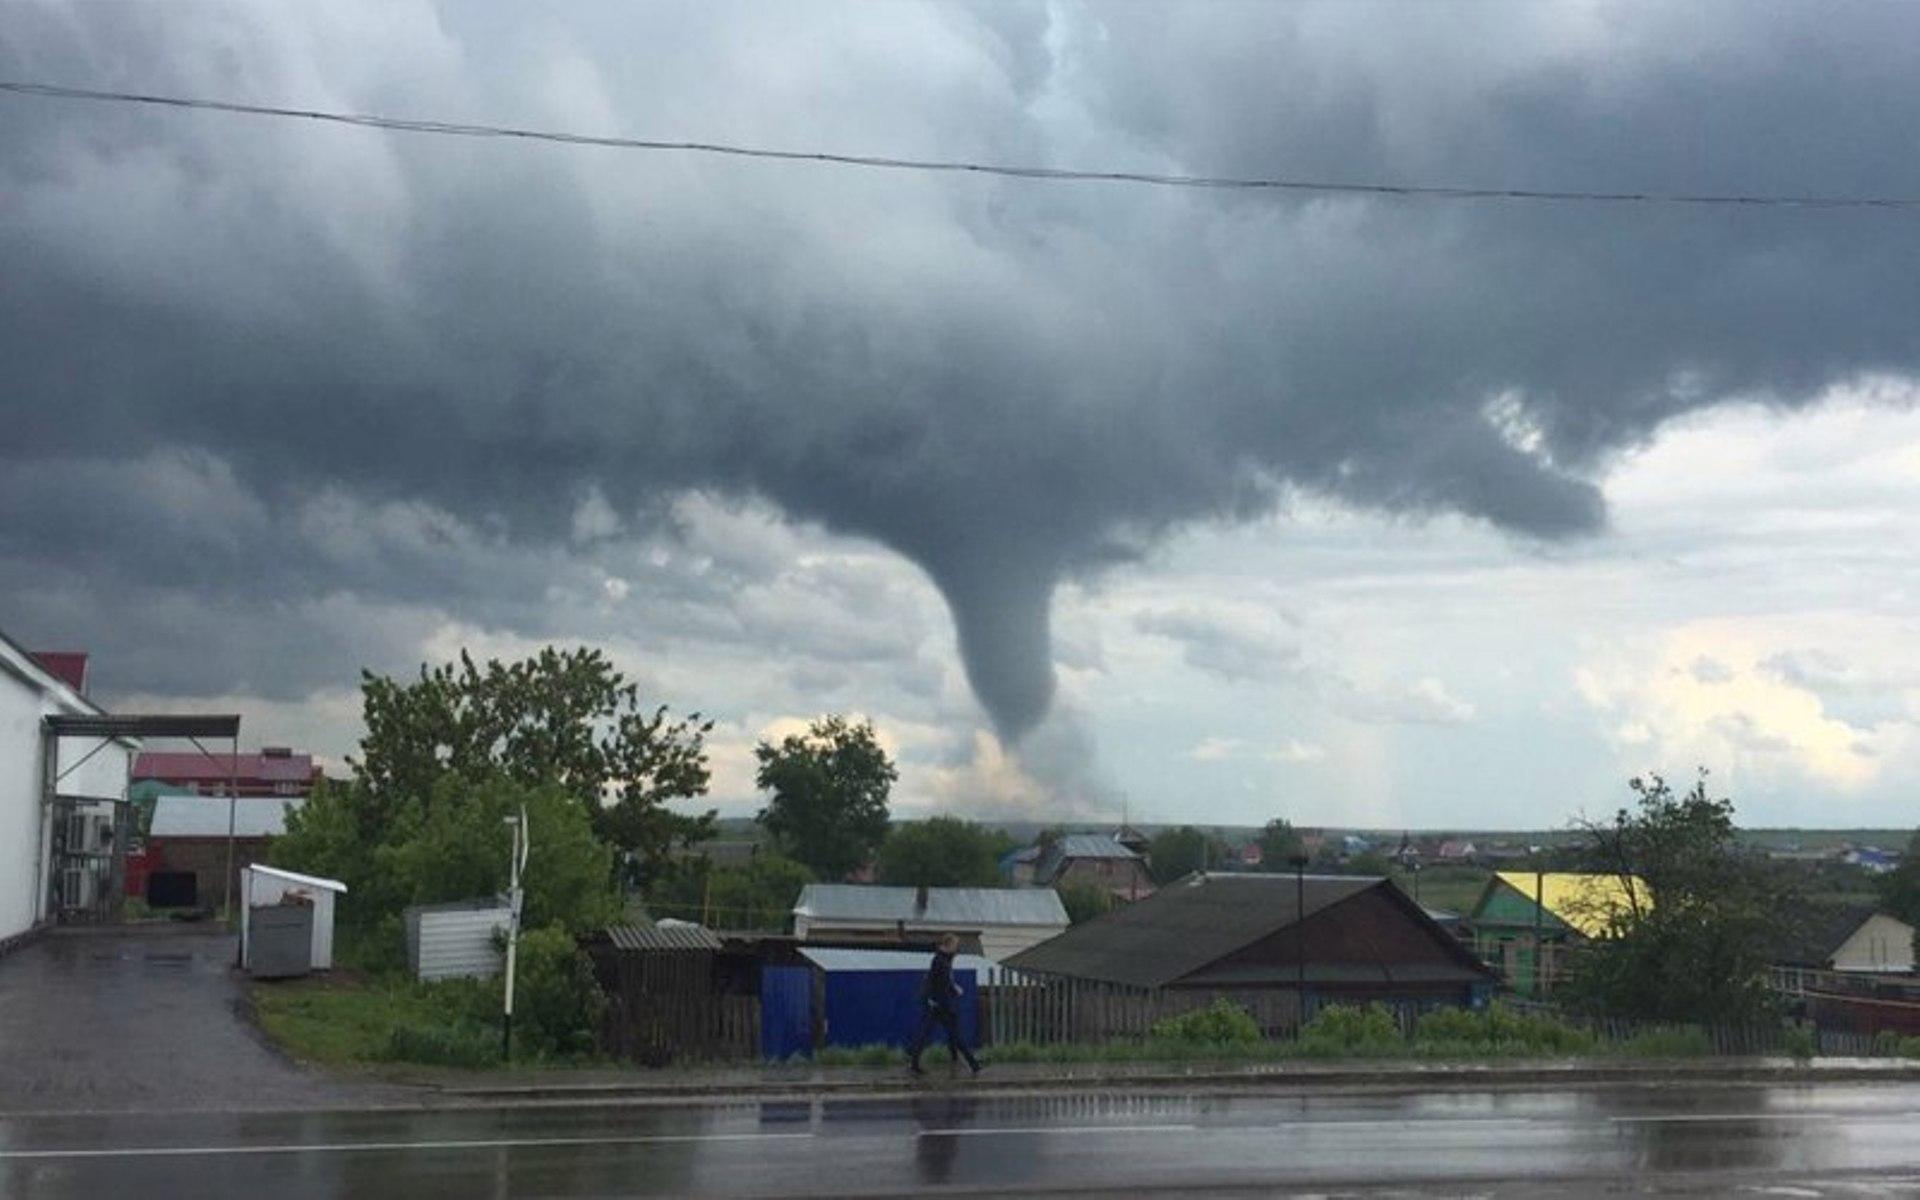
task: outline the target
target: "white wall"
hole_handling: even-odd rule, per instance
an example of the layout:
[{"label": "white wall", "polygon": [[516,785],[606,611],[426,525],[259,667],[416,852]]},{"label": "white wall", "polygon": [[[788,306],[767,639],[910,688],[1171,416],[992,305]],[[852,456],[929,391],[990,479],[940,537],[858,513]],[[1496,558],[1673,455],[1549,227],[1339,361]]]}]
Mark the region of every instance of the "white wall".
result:
[{"label": "white wall", "polygon": [[[41,718],[55,714],[74,715],[98,711],[64,685],[48,676],[9,643],[0,639],[0,940],[29,930],[44,914],[46,883],[44,872],[49,830],[45,829],[41,809]],[[61,793],[125,799],[132,749],[121,743],[112,743],[60,783]],[[98,742],[75,738],[60,741],[61,769],[78,762]]]},{"label": "white wall", "polygon": [[1865,922],[1842,946],[1834,956],[1833,969],[1842,971],[1911,973],[1914,966],[1912,947],[1913,927],[1887,914],[1877,912]]},{"label": "white wall", "polygon": [[512,911],[504,904],[497,907],[410,911],[407,916],[410,955],[417,979],[430,980],[464,977],[488,978],[501,973],[503,956],[495,943],[507,934]]}]

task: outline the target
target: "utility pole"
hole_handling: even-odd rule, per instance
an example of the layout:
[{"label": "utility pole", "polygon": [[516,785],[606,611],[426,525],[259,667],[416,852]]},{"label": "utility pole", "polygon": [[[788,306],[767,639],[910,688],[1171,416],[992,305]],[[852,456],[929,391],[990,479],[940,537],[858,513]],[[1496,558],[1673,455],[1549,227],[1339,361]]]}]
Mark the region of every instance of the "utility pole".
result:
[{"label": "utility pole", "polygon": [[1304,928],[1304,871],[1309,859],[1304,853],[1297,853],[1288,861],[1295,868],[1296,880],[1296,920],[1294,924],[1296,949],[1296,1039],[1303,1033],[1307,1015],[1306,1010]]},{"label": "utility pole", "polygon": [[503,1062],[510,1061],[517,947],[523,901],[521,876],[525,866],[529,844],[526,810],[522,805],[518,817],[510,816],[503,819],[513,830],[510,858],[509,916],[503,1000],[502,1053]]},{"label": "utility pole", "polygon": [[1543,885],[1544,875],[1539,846],[1532,847],[1534,855],[1536,880],[1533,943],[1532,998],[1539,1001],[1544,993],[1543,932]]}]

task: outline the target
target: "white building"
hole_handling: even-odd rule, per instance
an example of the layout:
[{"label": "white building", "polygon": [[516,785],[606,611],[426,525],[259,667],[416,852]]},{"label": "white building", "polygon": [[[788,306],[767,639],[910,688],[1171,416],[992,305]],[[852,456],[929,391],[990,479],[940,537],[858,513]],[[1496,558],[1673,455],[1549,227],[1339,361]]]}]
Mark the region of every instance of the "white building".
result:
[{"label": "white building", "polygon": [[982,957],[996,962],[1065,931],[1070,923],[1057,894],[1052,889],[1026,888],[893,887],[843,884],[809,884],[804,888],[793,911],[795,935],[802,940],[853,940],[892,941],[930,938],[946,933],[978,936]]},{"label": "white building", "polygon": [[52,879],[55,811],[45,803],[46,786],[51,778],[60,797],[91,797],[100,803],[61,804],[61,842],[81,853],[110,852],[114,802],[125,802],[134,744],[126,740],[83,738],[46,739],[43,722],[49,716],[85,717],[105,714],[84,695],[40,664],[30,653],[0,633],[0,944],[26,933],[50,916],[55,885],[62,887],[68,904],[86,904],[103,894],[104,880],[98,868],[63,867],[61,880]]}]

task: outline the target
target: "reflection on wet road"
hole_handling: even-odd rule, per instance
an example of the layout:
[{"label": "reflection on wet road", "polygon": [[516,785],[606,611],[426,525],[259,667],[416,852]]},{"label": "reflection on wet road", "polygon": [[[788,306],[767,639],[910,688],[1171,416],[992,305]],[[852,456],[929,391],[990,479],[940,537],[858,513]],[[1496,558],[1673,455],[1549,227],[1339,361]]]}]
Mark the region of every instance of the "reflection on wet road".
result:
[{"label": "reflection on wet road", "polygon": [[1909,1084],[1801,1087],[1628,1088],[1409,1095],[1145,1095],[997,1096],[980,1092],[932,1092],[907,1099],[797,1101],[682,1108],[602,1107],[21,1117],[0,1120],[0,1195],[50,1196],[271,1194],[276,1198],[496,1195],[816,1195],[909,1194],[929,1190],[985,1191],[1393,1188],[1408,1194],[1535,1193],[1550,1180],[1562,1194],[1606,1190],[1628,1182],[1691,1193],[1770,1192],[1788,1184],[1804,1195],[1920,1195],[1920,1089]]}]

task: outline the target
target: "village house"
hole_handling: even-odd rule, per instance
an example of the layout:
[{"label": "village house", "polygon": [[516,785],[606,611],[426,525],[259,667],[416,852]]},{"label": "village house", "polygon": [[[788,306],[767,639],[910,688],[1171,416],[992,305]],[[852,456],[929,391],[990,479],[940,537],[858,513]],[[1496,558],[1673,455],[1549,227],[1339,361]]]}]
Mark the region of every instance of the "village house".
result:
[{"label": "village house", "polygon": [[1914,926],[1869,905],[1849,905],[1826,909],[1816,909],[1805,914],[1804,925],[1776,954],[1776,965],[1823,971],[1881,974],[1911,974],[1914,969]]},{"label": "village house", "polygon": [[1036,885],[1055,888],[1076,885],[1093,885],[1120,899],[1137,899],[1153,893],[1154,887],[1146,858],[1113,836],[1104,834],[1075,833],[1065,835],[1047,847],[1034,866],[1033,877]]},{"label": "village house", "polygon": [[0,949],[66,910],[92,909],[111,899],[119,810],[124,809],[132,742],[118,737],[80,741],[53,734],[47,719],[101,717],[105,713],[86,694],[86,655],[77,653],[31,653],[0,633]]},{"label": "village house", "polygon": [[303,799],[309,796],[322,775],[310,754],[296,754],[287,746],[266,747],[256,754],[209,754],[198,752],[145,752],[138,755],[133,765],[133,781],[157,783],[203,795],[224,796],[231,790],[243,797],[267,796]]},{"label": "village house", "polygon": [[802,941],[823,941],[893,943],[929,943],[940,934],[952,933],[971,944],[976,941],[983,957],[996,961],[1053,937],[1068,928],[1068,917],[1058,895],[1050,889],[907,887],[815,883],[804,887],[793,909],[794,936]]},{"label": "village house", "polygon": [[241,870],[265,860],[272,839],[283,834],[289,801],[273,797],[218,798],[176,794],[157,797],[142,863],[147,901],[155,907],[211,908],[225,905],[238,893]]},{"label": "village house", "polygon": [[1567,946],[1609,935],[1621,920],[1652,907],[1652,893],[1639,877],[1608,874],[1501,871],[1488,881],[1465,921],[1473,932],[1475,949],[1484,960],[1498,968],[1510,988],[1520,995],[1534,996],[1549,988],[1561,970]]},{"label": "village house", "polygon": [[[1045,979],[1076,981],[1146,994],[1156,1003],[1172,998],[1194,1008],[1223,997],[1247,1007],[1270,1032],[1292,1028],[1304,1004],[1307,1013],[1326,1003],[1375,1001],[1417,1009],[1482,1004],[1497,981],[1490,970],[1391,882],[1375,877],[1234,873],[1196,873],[1160,889],[1154,895],[1083,924],[1006,960],[1007,967]],[[1095,1014],[1124,1006],[1093,1004]],[[1097,1038],[1106,1030],[1085,1030]]]}]

